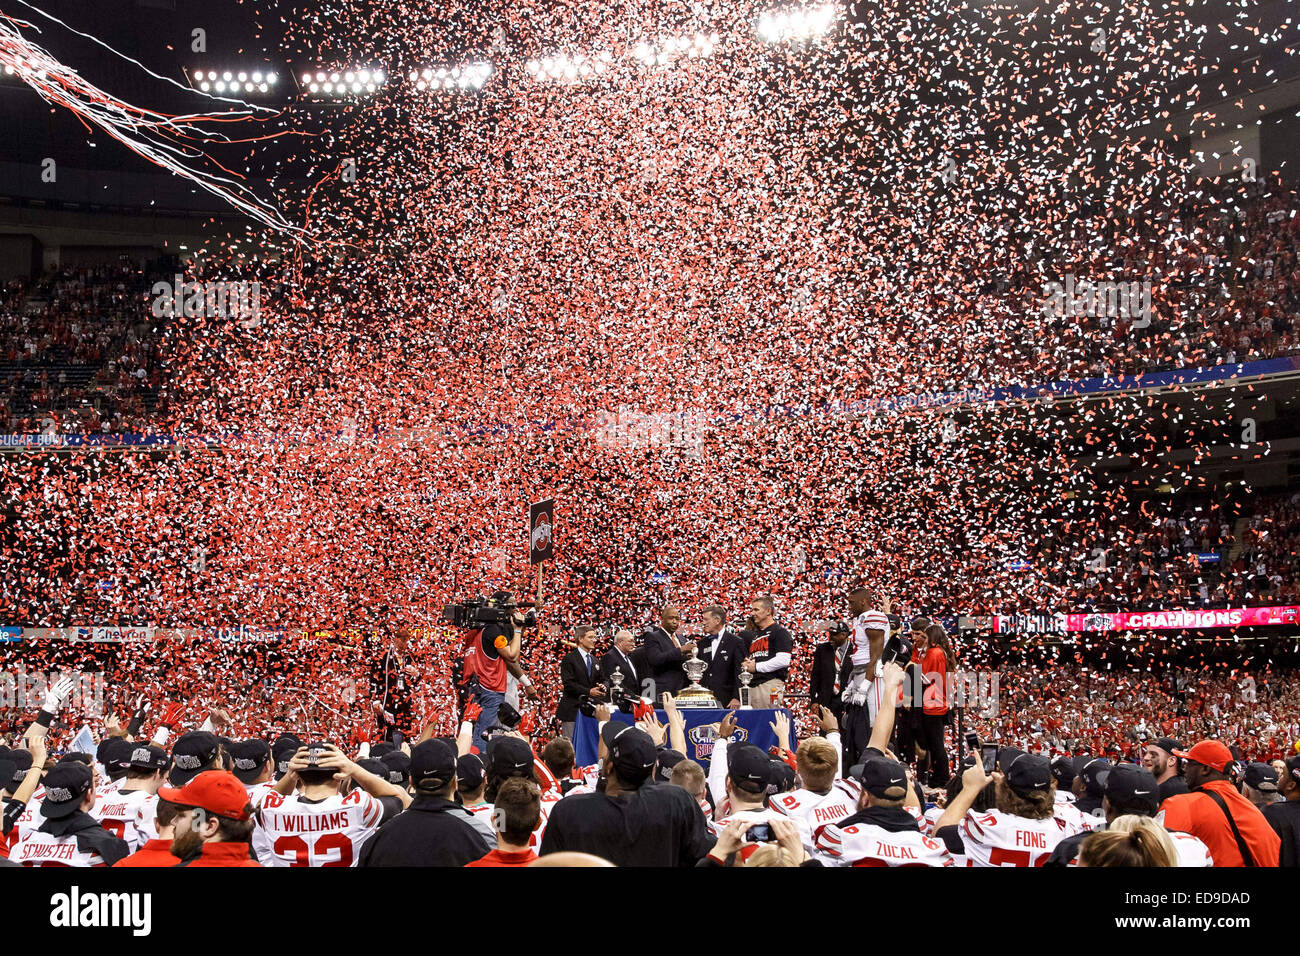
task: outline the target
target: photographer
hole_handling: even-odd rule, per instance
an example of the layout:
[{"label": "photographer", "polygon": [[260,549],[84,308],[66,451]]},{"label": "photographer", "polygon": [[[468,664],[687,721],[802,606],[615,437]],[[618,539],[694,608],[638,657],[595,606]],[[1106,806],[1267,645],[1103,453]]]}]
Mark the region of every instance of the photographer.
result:
[{"label": "photographer", "polygon": [[571,741],[581,700],[586,696],[595,702],[604,701],[607,692],[604,686],[599,683],[600,673],[594,654],[597,636],[594,627],[584,624],[575,628],[574,636],[577,646],[561,661],[560,674],[563,689],[555,716],[561,723],[563,735]]},{"label": "photographer", "polygon": [[504,619],[487,622],[480,630],[471,630],[467,636],[468,650],[465,672],[471,694],[481,709],[474,727],[474,744],[480,753],[485,753],[487,748],[485,732],[496,724],[498,713],[506,695],[509,674],[516,674],[529,697],[536,697],[537,692],[521,669],[522,630],[536,623],[535,614],[514,604],[512,595],[499,591],[493,598],[494,605],[502,611]]}]

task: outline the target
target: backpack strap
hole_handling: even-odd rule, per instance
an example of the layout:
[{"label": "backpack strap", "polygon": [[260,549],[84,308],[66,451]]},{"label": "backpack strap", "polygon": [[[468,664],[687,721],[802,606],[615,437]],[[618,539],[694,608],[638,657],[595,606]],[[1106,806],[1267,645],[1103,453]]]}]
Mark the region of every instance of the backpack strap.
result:
[{"label": "backpack strap", "polygon": [[1252,853],[1244,840],[1232,815],[1222,797],[1211,789],[1199,789],[1198,792],[1208,796],[1216,803],[1227,819],[1246,867],[1253,868],[1258,867]]}]

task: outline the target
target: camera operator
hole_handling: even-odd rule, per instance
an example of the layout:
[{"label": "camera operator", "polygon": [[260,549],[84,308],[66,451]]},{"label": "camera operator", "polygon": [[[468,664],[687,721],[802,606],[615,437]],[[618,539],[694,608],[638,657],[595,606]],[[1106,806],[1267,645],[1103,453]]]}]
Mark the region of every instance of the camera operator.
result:
[{"label": "camera operator", "polygon": [[599,682],[600,674],[594,655],[597,636],[595,628],[590,625],[583,624],[575,627],[574,636],[577,646],[561,662],[560,673],[563,691],[557,707],[556,716],[561,723],[563,736],[572,740],[581,698],[587,697],[596,702],[604,701],[607,694],[606,688]]},{"label": "camera operator", "polygon": [[485,732],[496,724],[498,714],[506,695],[509,674],[516,674],[527,695],[536,698],[537,692],[523,671],[520,662],[523,628],[535,622],[535,615],[514,604],[510,593],[498,592],[494,597],[495,605],[510,612],[505,619],[486,623],[478,632],[470,631],[466,675],[471,694],[482,708],[474,726],[474,744],[480,753],[485,753],[487,748]]}]

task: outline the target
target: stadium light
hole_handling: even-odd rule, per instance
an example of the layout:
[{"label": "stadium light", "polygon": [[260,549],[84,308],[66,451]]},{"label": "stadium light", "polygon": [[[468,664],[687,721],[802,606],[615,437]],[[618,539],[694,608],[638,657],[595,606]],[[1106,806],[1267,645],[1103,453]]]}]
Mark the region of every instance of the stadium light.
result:
[{"label": "stadium light", "polygon": [[836,10],[833,5],[826,4],[817,6],[768,12],[760,18],[756,29],[761,39],[769,43],[796,42],[814,39],[829,32],[835,20]]},{"label": "stadium light", "polygon": [[221,71],[204,68],[198,68],[189,72],[190,86],[201,91],[231,96],[241,96],[254,93],[265,94],[272,92],[279,78],[275,71],[258,69],[250,70]]},{"label": "stadium light", "polygon": [[589,55],[585,54],[562,54],[528,60],[526,70],[533,79],[540,82],[576,83],[593,79],[602,75],[608,70],[613,57],[607,50]]},{"label": "stadium light", "polygon": [[682,58],[702,58],[711,56],[719,41],[719,35],[715,33],[708,34],[697,33],[692,36],[679,35],[662,38],[653,43],[643,40],[636,45],[632,52],[633,57],[646,66],[666,67]]},{"label": "stadium light", "polygon": [[484,86],[493,71],[492,64],[486,61],[475,61],[450,67],[426,67],[421,70],[412,70],[407,78],[418,91],[435,90],[479,90]]},{"label": "stadium light", "polygon": [[386,84],[387,78],[382,70],[366,68],[344,68],[340,70],[305,72],[301,75],[303,93],[320,98],[340,99],[374,94]]}]

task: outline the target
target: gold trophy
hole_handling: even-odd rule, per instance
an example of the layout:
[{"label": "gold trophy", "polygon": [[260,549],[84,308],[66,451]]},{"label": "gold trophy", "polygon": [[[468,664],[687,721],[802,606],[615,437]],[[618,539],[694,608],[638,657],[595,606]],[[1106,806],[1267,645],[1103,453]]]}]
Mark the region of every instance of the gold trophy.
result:
[{"label": "gold trophy", "polygon": [[675,699],[677,706],[681,708],[720,709],[721,706],[708,689],[701,686],[699,682],[708,667],[708,663],[698,658],[696,649],[692,648],[690,657],[683,662],[683,669],[691,684],[677,693]]}]

